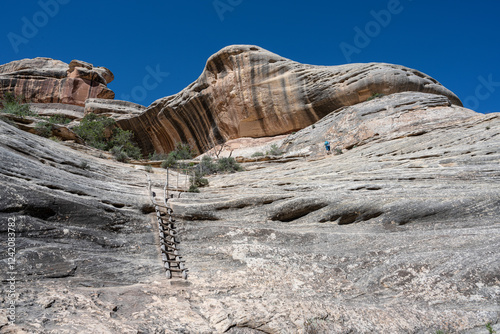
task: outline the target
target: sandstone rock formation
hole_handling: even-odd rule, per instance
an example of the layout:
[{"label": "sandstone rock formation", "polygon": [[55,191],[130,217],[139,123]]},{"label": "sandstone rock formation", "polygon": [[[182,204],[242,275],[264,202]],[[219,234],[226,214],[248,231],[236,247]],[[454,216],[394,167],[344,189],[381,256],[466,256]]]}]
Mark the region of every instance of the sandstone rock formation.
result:
[{"label": "sandstone rock formation", "polygon": [[50,116],[61,115],[72,120],[81,120],[84,116],[84,108],[81,106],[67,104],[57,103],[30,103],[30,110],[37,113],[40,116]]},{"label": "sandstone rock formation", "polygon": [[403,92],[377,98],[370,101],[339,109],[325,117],[315,124],[287,137],[283,142],[282,148],[286,150],[290,155],[325,155],[325,149],[323,143],[328,139],[332,148],[345,151],[372,142],[383,142],[405,137],[420,136],[437,129],[452,128],[472,119],[484,120],[485,116],[468,109],[454,105],[446,96],[425,93]]},{"label": "sandstone rock formation", "polygon": [[11,62],[7,64],[0,66],[0,97],[9,92],[23,96],[29,101],[35,103],[60,103],[84,106],[86,98],[96,98],[114,99],[114,93],[107,86],[113,79],[113,75],[110,70],[103,67],[95,67],[91,64],[77,60],[73,60],[69,65],[61,61],[55,60],[48,58],[35,58],[33,59],[25,59]]},{"label": "sandstone rock formation", "polygon": [[171,151],[177,141],[188,142],[200,152],[204,152],[218,142],[241,137],[265,137],[291,133],[314,123],[336,109],[365,101],[375,94],[389,94],[407,91],[429,93],[446,96],[453,105],[462,106],[458,98],[434,79],[418,71],[402,66],[380,63],[352,64],[337,66],[316,66],[297,63],[255,46],[235,45],[223,49],[209,58],[202,74],[198,79],[178,94],[155,101],[143,115],[118,123],[125,129],[132,130],[143,139],[142,148],[146,153],[156,150],[160,152]]},{"label": "sandstone rock formation", "polygon": [[[188,141],[202,152],[219,140],[239,138],[232,147],[247,155],[259,145],[280,144],[286,158],[245,163],[245,172],[209,177],[210,185],[199,194],[180,192],[169,201],[176,217],[181,250],[190,275],[188,280],[164,278],[156,219],[147,194],[145,168],[103,159],[103,155],[70,149],[68,143],[59,143],[33,135],[0,121],[0,232],[6,234],[8,220],[16,222],[16,325],[7,324],[7,293],[0,294],[0,331],[10,333],[369,333],[485,333],[486,322],[500,332],[500,226],[500,114],[483,115],[461,107],[458,97],[421,72],[390,64],[357,64],[329,67],[301,65],[251,45],[225,48],[209,59],[201,78],[180,93],[157,101],[147,108],[121,101],[88,99],[84,110],[113,116],[123,128],[134,130],[144,150],[166,151],[177,141]],[[82,62],[63,63],[37,57],[40,74],[32,66],[26,86],[10,83],[24,71],[16,61],[0,68],[2,86],[7,73],[16,73],[6,87],[43,87],[30,82],[35,76],[50,80],[89,82],[98,73],[101,86],[113,79],[109,73]],[[45,116],[60,111],[76,121],[85,114],[81,101],[75,105],[33,104]],[[156,190],[164,187],[165,170],[156,168],[151,176]],[[326,156],[322,145],[325,139],[343,154]],[[40,102],[53,101],[42,88]],[[289,134],[279,138],[240,138]],[[6,265],[8,252],[3,252],[0,260]],[[186,188],[188,183],[183,175],[179,186]],[[377,92],[386,96],[366,101]],[[58,91],[53,99],[65,104]],[[5,237],[0,243],[7,250]]]},{"label": "sandstone rock formation", "polygon": [[[0,220],[3,232],[8,218],[16,218],[18,318],[17,326],[5,324],[5,303],[0,309],[0,325],[4,331],[38,333],[65,332],[142,333],[418,333],[453,332],[477,334],[486,332],[485,324],[491,322],[494,330],[500,331],[500,265],[498,261],[500,245],[498,218],[500,211],[500,115],[481,115],[452,104],[446,96],[421,93],[399,93],[343,108],[282,141],[289,154],[301,153],[308,156],[299,160],[245,164],[245,172],[209,177],[210,185],[199,194],[183,193],[170,201],[176,216],[182,253],[190,272],[189,280],[164,279],[154,217],[147,195],[143,170],[73,151],[55,142],[20,131],[0,121]],[[325,156],[320,152],[325,136],[345,153]],[[155,169],[152,176],[156,189],[164,186],[165,170]],[[3,293],[1,303],[8,302]]]},{"label": "sandstone rock formation", "polygon": [[112,118],[116,120],[128,119],[132,117],[137,116],[143,113],[147,109],[144,106],[130,102],[126,101],[92,98],[88,98],[85,103],[85,108],[84,110],[85,114],[92,113],[103,115]]}]

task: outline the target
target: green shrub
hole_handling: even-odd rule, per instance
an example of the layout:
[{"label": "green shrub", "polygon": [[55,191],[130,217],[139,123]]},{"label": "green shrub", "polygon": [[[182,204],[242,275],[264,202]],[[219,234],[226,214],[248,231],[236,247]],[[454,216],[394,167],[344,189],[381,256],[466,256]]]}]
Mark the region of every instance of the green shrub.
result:
[{"label": "green shrub", "polygon": [[82,138],[89,145],[100,149],[104,149],[108,148],[107,142],[108,138],[106,137],[105,130],[115,124],[114,120],[108,117],[102,116],[98,116],[95,114],[92,113],[88,114],[81,120],[79,125],[73,128],[74,132]]},{"label": "green shrub", "polygon": [[161,163],[161,168],[172,168],[177,166],[177,161],[175,157],[175,154],[169,154],[165,160]]},{"label": "green shrub", "polygon": [[374,93],[371,97],[367,97],[369,98],[365,101],[369,101],[377,98],[381,98],[381,97],[385,96],[385,94],[379,93]]},{"label": "green shrub", "polygon": [[283,154],[283,152],[278,147],[276,144],[272,144],[274,145],[271,145],[270,150],[266,152],[266,155],[273,155],[278,156]]},{"label": "green shrub", "polygon": [[63,115],[54,115],[49,117],[48,122],[52,124],[63,124],[61,125],[67,124],[71,122],[71,119],[68,118]]},{"label": "green shrub", "polygon": [[57,143],[61,142],[61,139],[59,137],[55,136],[50,136],[49,139],[55,142],[59,142]]},{"label": "green shrub", "polygon": [[175,150],[170,152],[160,166],[163,168],[170,168],[174,167],[181,168],[185,168],[176,162],[180,160],[192,159],[196,154],[188,144],[182,143],[177,143]]},{"label": "green shrub", "polygon": [[185,143],[181,142],[177,143],[174,151],[173,151],[169,153],[173,154],[176,160],[183,160],[192,159],[196,154],[196,152],[192,149],[190,145]]},{"label": "green shrub", "polygon": [[113,147],[117,146],[121,147],[124,152],[130,157],[134,159],[141,159],[141,152],[139,148],[133,140],[134,136],[132,132],[128,130],[124,130],[117,127],[113,129],[112,136],[107,146],[113,146]]},{"label": "green shrub", "polygon": [[50,123],[46,121],[40,121],[42,122],[37,122],[35,126],[35,130],[36,134],[46,138],[50,137],[52,133],[53,127],[54,126]]},{"label": "green shrub", "polygon": [[4,116],[0,115],[0,120],[17,128],[18,128],[17,124],[11,120]]},{"label": "green shrub", "polygon": [[209,182],[207,179],[202,177],[196,174],[194,182],[195,186],[199,187],[203,187],[208,186]]},{"label": "green shrub", "polygon": [[250,156],[253,157],[260,157],[264,156],[264,153],[262,152],[255,152]]},{"label": "green shrub", "polygon": [[4,107],[0,110],[1,112],[13,114],[22,118],[29,116],[38,116],[38,114],[32,111],[28,104],[23,103],[24,97],[20,96],[15,96],[14,94],[6,92],[1,102]]},{"label": "green shrub", "polygon": [[119,146],[115,146],[110,150],[113,155],[117,161],[121,162],[125,162],[128,161],[129,158],[127,154],[123,149],[123,148]]},{"label": "green shrub", "polygon": [[152,165],[146,165],[145,167],[145,171],[148,173],[153,173],[153,169]]},{"label": "green shrub", "polygon": [[200,192],[197,186],[193,184],[192,184],[188,190],[188,192],[197,193],[199,193]]},{"label": "green shrub", "polygon": [[[87,115],[81,120],[80,125],[73,128],[76,134],[86,141],[87,144],[101,150],[111,150],[112,153],[118,161],[126,161],[129,157],[135,159],[141,159],[141,152],[137,144],[133,141],[134,135],[131,131],[122,129],[115,126],[115,121],[111,118],[104,116],[99,116],[92,113]],[[114,127],[109,136],[106,135],[107,131],[112,127]]]},{"label": "green shrub", "polygon": [[149,160],[157,161],[158,160],[163,160],[167,159],[167,154],[161,153],[157,153],[156,150],[153,154],[149,154],[148,159]]},{"label": "green shrub", "polygon": [[190,180],[191,184],[197,187],[204,187],[209,185],[209,181],[205,178],[204,178],[202,174],[195,170],[194,177],[195,178],[191,177]]},{"label": "green shrub", "polygon": [[201,161],[195,168],[195,173],[201,177],[205,175],[213,174],[219,172],[231,172],[242,171],[243,169],[240,164],[238,164],[234,158],[230,157],[223,157],[216,160],[206,154],[201,160]]},{"label": "green shrub", "polygon": [[235,159],[231,157],[225,158],[227,157],[223,157],[223,158],[218,159],[217,164],[216,162],[218,172],[231,172],[241,171],[242,169],[241,165],[237,163]]},{"label": "green shrub", "polygon": [[335,155],[341,155],[343,153],[341,148],[335,148],[334,151]]},{"label": "green shrub", "polygon": [[196,168],[196,172],[202,175],[208,175],[217,172],[217,165],[211,157],[207,155],[206,155],[204,156],[203,156],[200,163]]}]

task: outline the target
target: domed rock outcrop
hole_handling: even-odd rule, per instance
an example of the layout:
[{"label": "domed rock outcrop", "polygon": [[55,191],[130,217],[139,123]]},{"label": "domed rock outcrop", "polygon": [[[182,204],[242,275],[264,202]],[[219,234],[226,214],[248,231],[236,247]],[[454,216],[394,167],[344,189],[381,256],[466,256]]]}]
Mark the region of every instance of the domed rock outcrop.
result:
[{"label": "domed rock outcrop", "polygon": [[381,63],[351,64],[336,66],[318,66],[302,64],[282,57],[256,46],[236,45],[224,48],[209,58],[202,74],[196,81],[177,94],[157,100],[142,115],[119,122],[120,127],[135,131],[144,152],[158,151],[163,152],[172,150],[177,141],[188,142],[200,152],[206,151],[216,142],[243,137],[265,137],[291,133],[314,123],[338,108],[363,102],[375,94],[390,94],[408,91],[437,94],[447,97],[454,105],[462,106],[458,97],[434,79],[418,71],[403,66]]},{"label": "domed rock outcrop", "polygon": [[38,57],[33,59],[25,59],[11,62],[0,67],[0,97],[7,92],[22,96],[27,100],[34,103],[59,103],[84,106],[86,98],[95,98],[114,99],[114,93],[107,86],[114,78],[112,73],[109,69],[102,67],[95,67],[91,64],[82,61],[74,60],[69,64],[56,60]]}]

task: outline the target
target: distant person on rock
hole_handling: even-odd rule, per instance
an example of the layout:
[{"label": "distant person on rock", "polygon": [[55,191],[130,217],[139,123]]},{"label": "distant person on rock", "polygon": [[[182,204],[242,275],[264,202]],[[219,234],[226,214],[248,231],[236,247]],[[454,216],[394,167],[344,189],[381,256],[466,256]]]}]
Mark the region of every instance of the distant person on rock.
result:
[{"label": "distant person on rock", "polygon": [[330,154],[330,143],[328,141],[324,141],[326,142],[324,143],[327,154]]}]

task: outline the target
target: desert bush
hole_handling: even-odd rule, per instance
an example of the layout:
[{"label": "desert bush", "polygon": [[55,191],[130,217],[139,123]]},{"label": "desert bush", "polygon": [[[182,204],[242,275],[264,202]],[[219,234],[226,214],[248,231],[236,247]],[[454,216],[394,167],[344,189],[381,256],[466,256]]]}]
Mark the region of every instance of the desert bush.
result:
[{"label": "desert bush", "polygon": [[169,168],[176,167],[177,163],[177,161],[174,154],[169,154],[165,160],[163,162],[162,160],[161,167],[164,168]]},{"label": "desert bush", "polygon": [[174,167],[181,168],[185,168],[185,166],[182,166],[176,162],[179,160],[193,159],[195,152],[188,144],[182,143],[177,143],[175,150],[170,152],[160,166],[163,168],[170,168]]},{"label": "desert bush", "polygon": [[209,182],[206,178],[202,177],[205,176],[199,172],[199,171],[195,169],[194,175],[194,179],[192,176],[190,182],[197,187],[203,187],[208,186]]},{"label": "desert bush", "polygon": [[39,115],[31,110],[29,104],[23,103],[24,97],[20,96],[16,96],[11,93],[5,93],[4,98],[0,101],[3,107],[0,110],[1,112],[13,114],[23,118],[27,116],[37,116]]},{"label": "desert bush", "polygon": [[163,153],[158,153],[155,151],[154,153],[150,154],[149,153],[148,160],[158,161],[159,160],[166,160],[168,155]]},{"label": "desert bush", "polygon": [[209,182],[208,179],[202,177],[196,174],[194,182],[195,186],[199,187],[203,187],[208,186]]},{"label": "desert bush", "polygon": [[36,134],[43,137],[48,138],[51,136],[53,128],[53,125],[50,123],[46,121],[40,121],[42,122],[37,122],[35,126],[35,130]]},{"label": "desert bush", "polygon": [[[111,150],[112,153],[118,161],[126,161],[128,158],[141,159],[141,152],[137,144],[133,141],[134,135],[131,131],[125,130],[115,126],[115,121],[111,118],[104,116],[99,116],[92,113],[87,115],[81,120],[79,125],[73,128],[76,134],[80,136],[89,145],[102,150]],[[106,131],[113,127],[111,134],[107,136]]]},{"label": "desert bush", "polygon": [[123,149],[122,147],[118,146],[114,146],[110,151],[118,162],[124,162],[128,161],[129,158],[127,154]]},{"label": "desert bush", "polygon": [[202,159],[200,163],[195,167],[195,172],[201,176],[208,175],[220,172],[225,173],[229,172],[230,173],[238,171],[242,171],[243,169],[239,163],[237,163],[235,159],[231,157],[223,157],[216,160],[206,154]]},{"label": "desert bush", "polygon": [[109,146],[107,144],[108,138],[106,137],[105,130],[113,125],[114,125],[115,121],[108,117],[102,116],[98,116],[95,114],[92,113],[88,114],[81,120],[79,125],[73,128],[74,132],[82,138],[85,142],[91,146],[101,149],[105,149]]},{"label": "desert bush", "polygon": [[177,143],[174,151],[173,151],[169,153],[173,154],[176,160],[183,160],[192,159],[196,154],[196,152],[192,149],[190,145],[185,143],[181,142]]},{"label": "desert bush", "polygon": [[197,186],[193,184],[192,184],[188,190],[188,192],[197,193],[199,193],[200,192]]},{"label": "desert bush", "polygon": [[260,157],[264,156],[264,153],[262,152],[255,152],[250,156],[253,157]]},{"label": "desert bush", "polygon": [[124,152],[130,157],[136,159],[141,159],[141,152],[139,148],[133,140],[134,136],[132,132],[128,130],[124,130],[117,127],[113,129],[112,135],[109,141],[108,145],[113,147],[117,146],[121,147]]},{"label": "desert bush", "polygon": [[487,329],[489,334],[493,334],[497,332],[493,329],[493,328],[491,324],[492,323],[487,323],[486,325],[486,329]]},{"label": "desert bush", "polygon": [[153,169],[152,165],[146,165],[145,167],[145,171],[148,173],[153,173]]},{"label": "desert bush", "polygon": [[228,172],[233,173],[231,172],[241,171],[242,169],[241,165],[237,163],[235,159],[231,157],[224,157],[219,159],[218,159],[216,164],[217,166],[217,171],[220,172]]},{"label": "desert bush", "polygon": [[366,101],[369,101],[377,98],[381,98],[381,97],[385,96],[385,94],[379,93],[374,93],[372,96],[368,97]]},{"label": "desert bush", "polygon": [[54,115],[49,117],[48,122],[52,124],[63,124],[61,125],[67,124],[71,122],[71,119],[68,118],[63,115]]},{"label": "desert bush", "polygon": [[272,144],[274,145],[271,145],[270,150],[269,149],[266,153],[266,155],[273,155],[278,156],[283,154],[283,152],[276,144]]},{"label": "desert bush", "polygon": [[212,174],[216,172],[217,172],[217,165],[211,157],[207,155],[203,156],[200,163],[196,168],[196,172],[202,174],[200,175],[205,175]]},{"label": "desert bush", "polygon": [[11,120],[4,116],[0,115],[0,120],[17,128],[18,128],[17,124]]}]

